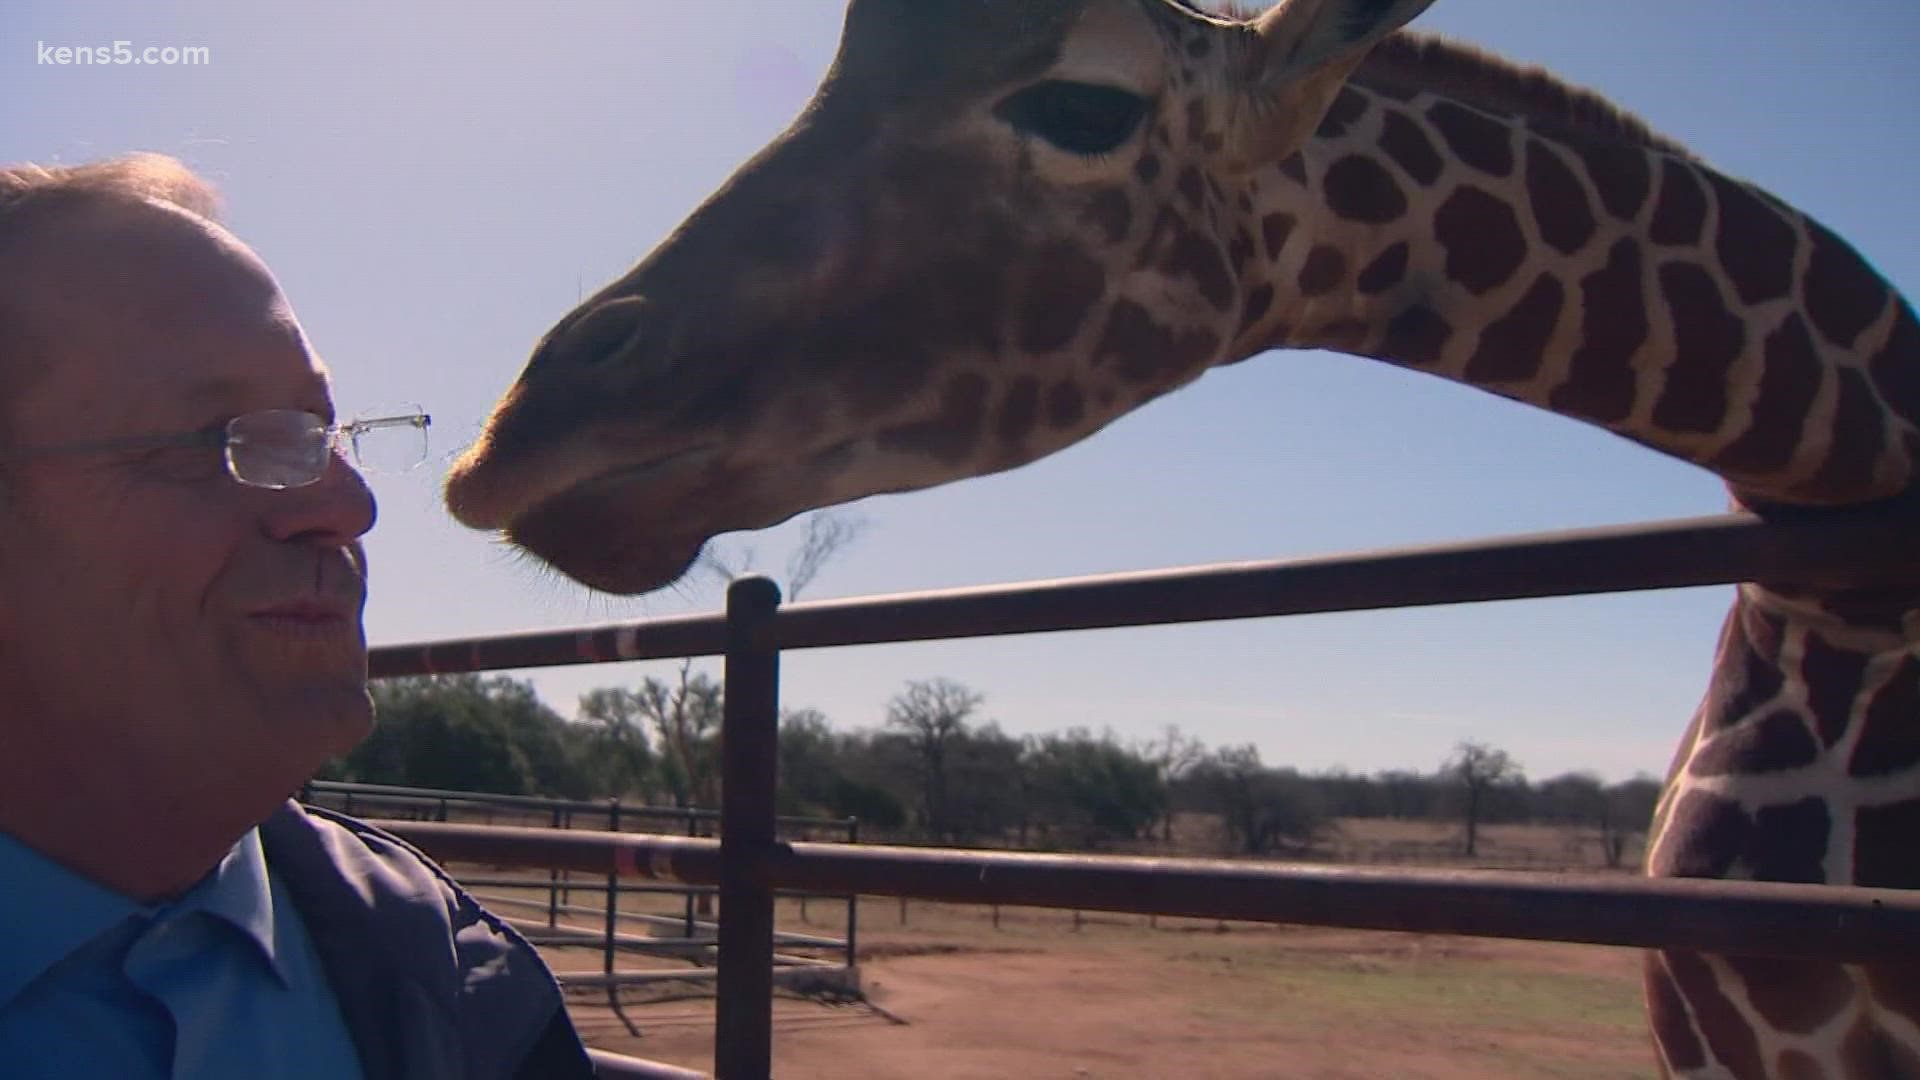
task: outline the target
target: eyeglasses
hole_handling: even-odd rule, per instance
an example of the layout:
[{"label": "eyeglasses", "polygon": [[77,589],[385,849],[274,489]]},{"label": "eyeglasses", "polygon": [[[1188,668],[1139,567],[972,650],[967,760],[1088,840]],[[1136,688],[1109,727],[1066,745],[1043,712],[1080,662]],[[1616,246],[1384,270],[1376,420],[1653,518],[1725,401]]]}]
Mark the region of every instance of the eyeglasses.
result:
[{"label": "eyeglasses", "polygon": [[222,450],[228,475],[243,485],[282,491],[318,483],[334,453],[345,453],[360,471],[374,473],[406,472],[426,461],[430,416],[418,410],[410,414],[352,420],[342,424],[329,424],[320,417],[306,411],[275,409],[242,414],[220,426],[177,435],[136,436],[0,451],[0,462],[87,453],[199,447]]}]

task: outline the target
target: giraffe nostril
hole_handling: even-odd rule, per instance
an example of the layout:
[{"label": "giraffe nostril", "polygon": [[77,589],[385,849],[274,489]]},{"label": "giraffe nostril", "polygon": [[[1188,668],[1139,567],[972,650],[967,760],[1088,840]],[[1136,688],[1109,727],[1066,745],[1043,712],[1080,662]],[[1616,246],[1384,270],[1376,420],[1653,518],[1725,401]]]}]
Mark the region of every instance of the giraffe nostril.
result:
[{"label": "giraffe nostril", "polygon": [[642,297],[623,297],[604,301],[582,309],[551,332],[534,357],[533,363],[561,363],[578,366],[595,366],[617,361],[629,356],[643,335],[649,304]]}]

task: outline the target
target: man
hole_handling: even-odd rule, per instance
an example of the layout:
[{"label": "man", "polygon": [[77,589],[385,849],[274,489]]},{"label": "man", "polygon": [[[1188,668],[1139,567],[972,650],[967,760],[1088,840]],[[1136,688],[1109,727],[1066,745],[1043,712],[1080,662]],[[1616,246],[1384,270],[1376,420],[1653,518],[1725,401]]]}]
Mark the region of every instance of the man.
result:
[{"label": "man", "polygon": [[591,1076],[554,981],[533,950],[406,844],[347,819],[304,810],[286,800],[319,765],[364,738],[372,722],[362,625],[366,564],[359,540],[376,516],[371,492],[343,455],[326,373],[262,262],[214,221],[212,193],[177,161],[147,154],[72,169],[0,169],[0,1074],[10,1077],[495,1078]]}]

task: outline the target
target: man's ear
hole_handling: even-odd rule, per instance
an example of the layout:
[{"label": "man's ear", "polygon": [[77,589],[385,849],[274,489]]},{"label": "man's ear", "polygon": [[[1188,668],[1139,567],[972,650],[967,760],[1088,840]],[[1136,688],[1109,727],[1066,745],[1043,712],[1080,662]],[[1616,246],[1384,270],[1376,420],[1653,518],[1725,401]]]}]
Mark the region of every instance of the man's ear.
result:
[{"label": "man's ear", "polygon": [[1237,66],[1241,103],[1232,140],[1238,159],[1248,166],[1277,162],[1293,154],[1316,129],[1349,75],[1377,42],[1424,11],[1434,0],[1284,0],[1246,26],[1241,62]]}]

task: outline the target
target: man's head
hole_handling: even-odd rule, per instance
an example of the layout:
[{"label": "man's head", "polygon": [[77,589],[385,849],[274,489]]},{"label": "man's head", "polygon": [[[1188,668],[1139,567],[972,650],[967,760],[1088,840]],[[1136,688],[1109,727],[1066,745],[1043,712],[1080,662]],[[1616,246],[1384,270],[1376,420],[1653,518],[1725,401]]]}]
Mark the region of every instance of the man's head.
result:
[{"label": "man's head", "polygon": [[11,765],[0,765],[0,827],[20,834],[26,801],[5,790],[28,773],[90,793],[110,790],[168,799],[153,810],[207,820],[222,800],[262,815],[324,760],[359,741],[370,723],[361,619],[366,565],[358,540],[374,520],[372,495],[350,466],[336,459],[311,486],[280,490],[244,486],[228,475],[220,449],[208,446],[45,455],[24,452],[72,443],[217,429],[237,415],[276,408],[334,417],[328,379],[274,280],[256,256],[211,219],[211,192],[175,161],[143,156],[71,171],[24,168],[0,172],[0,621],[0,733]]}]

